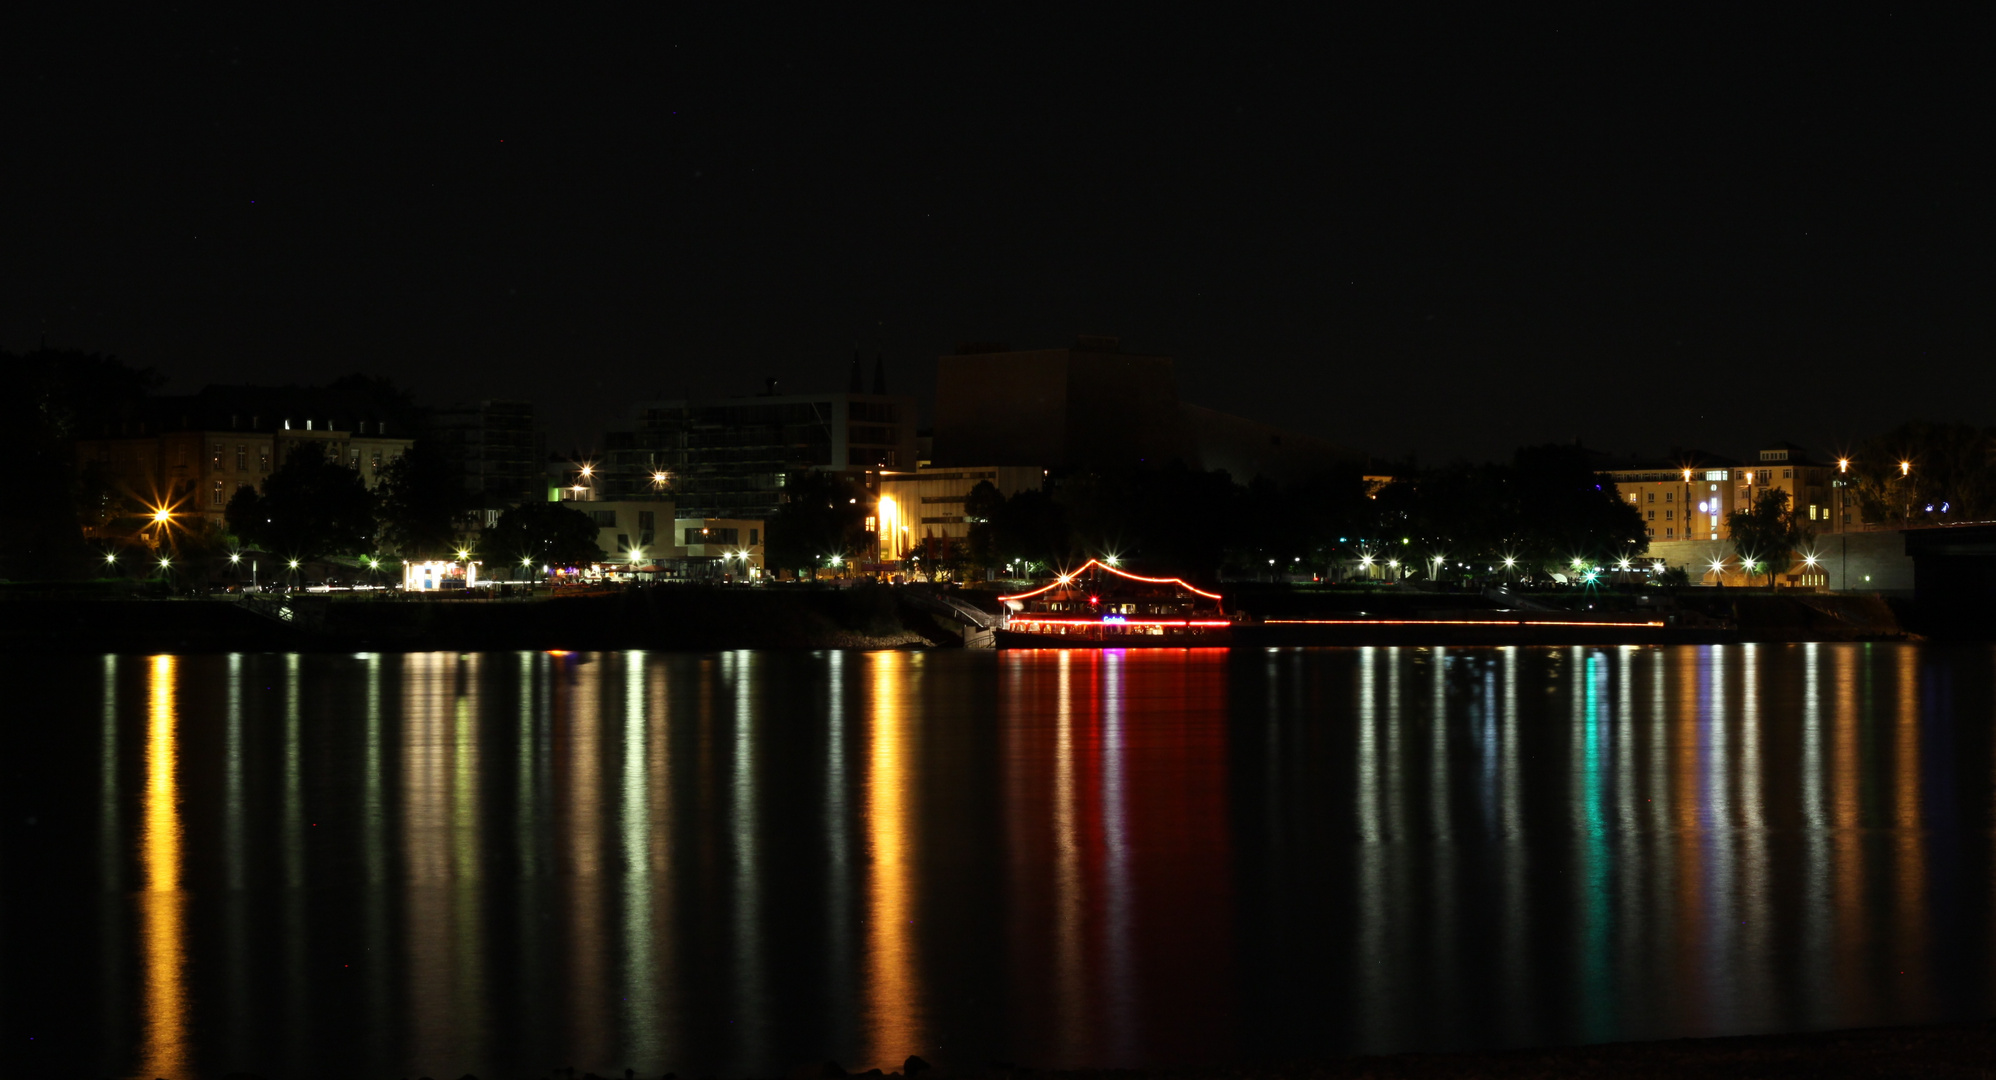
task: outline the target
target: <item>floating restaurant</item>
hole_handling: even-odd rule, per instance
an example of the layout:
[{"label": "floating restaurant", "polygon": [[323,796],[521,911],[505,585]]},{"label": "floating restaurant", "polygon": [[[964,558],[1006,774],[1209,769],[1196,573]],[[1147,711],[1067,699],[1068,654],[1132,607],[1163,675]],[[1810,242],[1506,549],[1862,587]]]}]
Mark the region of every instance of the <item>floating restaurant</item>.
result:
[{"label": "floating restaurant", "polygon": [[1106,648],[1227,646],[1232,642],[1233,620],[1224,612],[1219,594],[1201,590],[1177,578],[1154,578],[1132,574],[1093,558],[1086,565],[1036,590],[999,597],[1003,611],[994,635],[998,647]]}]

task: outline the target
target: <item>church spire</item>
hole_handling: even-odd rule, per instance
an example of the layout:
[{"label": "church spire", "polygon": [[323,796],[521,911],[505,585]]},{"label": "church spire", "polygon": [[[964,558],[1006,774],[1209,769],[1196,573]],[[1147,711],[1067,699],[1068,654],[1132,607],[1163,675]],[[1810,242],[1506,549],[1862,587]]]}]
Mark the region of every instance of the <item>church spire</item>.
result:
[{"label": "church spire", "polygon": [[884,366],[884,354],[877,354],[873,380],[873,394],[883,396],[887,394],[887,387]]}]

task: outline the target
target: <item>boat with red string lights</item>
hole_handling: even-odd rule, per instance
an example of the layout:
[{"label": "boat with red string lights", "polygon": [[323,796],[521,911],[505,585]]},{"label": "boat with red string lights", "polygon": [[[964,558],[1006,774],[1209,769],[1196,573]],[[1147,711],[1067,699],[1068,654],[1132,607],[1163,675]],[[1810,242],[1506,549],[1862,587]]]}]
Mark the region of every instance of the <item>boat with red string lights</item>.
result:
[{"label": "boat with red string lights", "polygon": [[1040,588],[999,598],[1003,610],[994,637],[999,648],[1154,648],[1225,647],[1232,643],[1234,621],[1224,612],[1219,594],[1202,590],[1176,578],[1155,578],[1132,574],[1092,558],[1086,565]]}]

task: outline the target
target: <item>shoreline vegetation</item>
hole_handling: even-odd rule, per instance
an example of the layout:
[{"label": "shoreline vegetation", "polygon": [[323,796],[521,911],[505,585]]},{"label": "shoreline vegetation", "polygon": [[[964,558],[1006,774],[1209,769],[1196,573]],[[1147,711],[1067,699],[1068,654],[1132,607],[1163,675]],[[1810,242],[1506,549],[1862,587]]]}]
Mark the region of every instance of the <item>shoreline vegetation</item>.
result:
[{"label": "shoreline vegetation", "polygon": [[[939,616],[926,586],[702,586],[674,584],[477,597],[314,594],[188,597],[134,596],[129,589],[9,586],[0,589],[0,642],[23,649],[102,652],[541,650],[920,649],[982,645],[963,625]],[[1532,598],[1496,599],[1476,594],[1395,590],[1314,590],[1244,583],[1227,600],[1258,623],[1237,634],[1235,647],[1390,645],[1412,646],[1689,644],[1760,642],[1919,640],[1901,618],[1906,606],[1877,597],[1685,589],[1676,594],[1604,594],[1558,608]],[[949,595],[995,613],[995,591],[963,589]]]}]

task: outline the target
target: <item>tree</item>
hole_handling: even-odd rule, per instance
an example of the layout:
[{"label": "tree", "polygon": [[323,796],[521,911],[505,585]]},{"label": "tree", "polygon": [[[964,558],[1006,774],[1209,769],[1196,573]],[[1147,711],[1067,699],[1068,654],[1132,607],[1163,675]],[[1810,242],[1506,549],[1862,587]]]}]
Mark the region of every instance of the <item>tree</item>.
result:
[{"label": "tree", "polygon": [[990,480],[980,480],[966,496],[964,514],[971,521],[964,547],[964,558],[968,565],[985,570],[995,569],[1001,562],[998,553],[994,520],[1003,513],[1006,499]]},{"label": "tree", "polygon": [[561,503],[549,502],[527,502],[504,512],[484,531],[482,549],[489,558],[515,564],[529,559],[533,565],[560,566],[580,566],[603,560],[604,554],[598,545],[599,533],[595,522],[586,514]]},{"label": "tree", "polygon": [[1968,425],[1912,421],[1865,441],[1852,456],[1851,496],[1867,522],[1905,525],[1987,520],[1996,516],[1996,462],[1991,459],[1992,440],[1990,431]]},{"label": "tree", "polygon": [[1764,565],[1770,588],[1775,584],[1776,576],[1791,565],[1796,551],[1807,547],[1814,535],[1792,509],[1787,491],[1769,486],[1759,491],[1749,508],[1732,511],[1726,519],[1735,550],[1747,566]]},{"label": "tree", "polygon": [[259,491],[241,488],[224,512],[231,529],[250,546],[303,561],[329,555],[359,554],[373,549],[375,532],[374,499],[358,470],[328,459],[319,445],[306,443],[295,448]]},{"label": "tree", "polygon": [[865,521],[870,505],[863,488],[844,475],[813,470],[791,476],[787,500],[768,524],[765,559],[769,566],[797,569],[822,567],[831,556],[849,560],[868,548]]},{"label": "tree", "polygon": [[475,504],[458,473],[432,438],[418,438],[408,451],[384,466],[376,490],[377,510],[387,544],[406,557],[450,554]]},{"label": "tree", "polygon": [[1071,546],[1065,509],[1046,492],[1039,490],[1026,490],[1015,493],[993,512],[991,524],[994,558],[997,563],[1013,565],[1016,576],[1030,577],[1034,567],[1068,562]]},{"label": "tree", "polygon": [[111,356],[45,348],[23,354],[0,353],[0,454],[24,475],[46,482],[34,495],[0,500],[0,576],[20,578],[61,578],[94,574],[102,564],[84,548],[81,518],[101,506],[109,487],[76,466],[74,440],[99,433],[106,422],[129,413],[164,380],[150,369],[132,369]]}]

